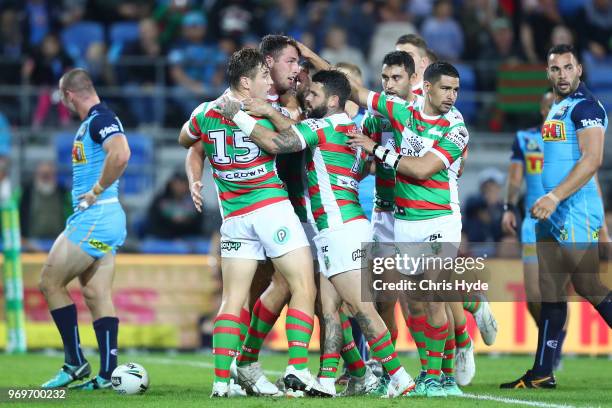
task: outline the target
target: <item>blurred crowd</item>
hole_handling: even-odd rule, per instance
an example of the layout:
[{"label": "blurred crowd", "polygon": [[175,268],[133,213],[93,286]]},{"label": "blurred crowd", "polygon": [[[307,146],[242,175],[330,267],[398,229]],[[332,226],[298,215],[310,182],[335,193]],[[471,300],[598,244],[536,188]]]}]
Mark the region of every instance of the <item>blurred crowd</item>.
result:
[{"label": "blurred crowd", "polygon": [[[116,86],[129,98],[117,98],[116,103],[125,105],[126,125],[163,124],[171,127],[181,123],[202,98],[214,96],[225,87],[224,67],[229,55],[241,46],[256,46],[261,36],[268,33],[286,33],[307,44],[333,63],[344,61],[355,63],[362,69],[367,82],[375,83],[382,56],[392,48],[399,35],[418,32],[440,59],[468,63],[475,74],[474,91],[496,91],[496,68],[502,64],[542,64],[547,48],[556,43],[573,43],[587,59],[600,63],[608,63],[612,52],[612,0],[315,0],[56,0],[0,0],[0,83],[12,85],[26,83],[49,89],[38,94],[31,113],[31,125],[65,125],[70,117],[51,92],[63,71],[75,65],[86,67],[93,73],[97,86]],[[11,102],[5,99],[2,108],[11,118]],[[161,85],[165,96],[158,103],[155,97]]]}]

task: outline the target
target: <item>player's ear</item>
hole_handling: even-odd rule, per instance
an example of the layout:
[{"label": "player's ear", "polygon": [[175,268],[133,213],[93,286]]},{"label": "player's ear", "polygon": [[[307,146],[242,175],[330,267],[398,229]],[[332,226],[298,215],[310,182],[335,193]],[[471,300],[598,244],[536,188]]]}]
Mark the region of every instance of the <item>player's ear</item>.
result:
[{"label": "player's ear", "polygon": [[327,107],[330,108],[336,108],[343,109],[343,108],[339,103],[339,97],[336,95],[332,95],[328,98]]},{"label": "player's ear", "polygon": [[578,63],[577,65],[578,77],[581,78],[583,70],[582,64]]},{"label": "player's ear", "polygon": [[242,88],[246,90],[250,90],[250,85],[251,83],[250,78],[249,78],[246,76],[242,76],[240,79],[240,84]]}]

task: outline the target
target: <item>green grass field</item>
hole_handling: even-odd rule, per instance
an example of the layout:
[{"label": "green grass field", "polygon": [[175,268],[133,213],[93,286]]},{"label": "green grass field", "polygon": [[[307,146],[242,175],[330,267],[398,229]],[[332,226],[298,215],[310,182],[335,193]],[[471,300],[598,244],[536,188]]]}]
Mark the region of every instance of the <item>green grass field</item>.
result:
[{"label": "green grass field", "polygon": [[[0,355],[0,404],[11,407],[28,406],[110,407],[181,407],[185,406],[246,407],[317,407],[323,404],[327,407],[395,407],[401,405],[408,405],[416,407],[459,407],[528,406],[553,408],[568,407],[612,407],[612,361],[607,358],[565,358],[562,372],[557,373],[558,389],[554,391],[532,390],[502,391],[498,389],[498,383],[517,378],[531,363],[531,358],[504,356],[499,357],[477,356],[477,373],[472,385],[463,389],[469,396],[435,401],[419,398],[387,400],[372,397],[338,398],[333,400],[311,399],[275,399],[239,398],[223,400],[209,400],[212,378],[212,357],[210,353],[170,354],[127,354],[120,356],[120,363],[132,361],[142,364],[148,371],[151,381],[149,390],[143,396],[119,396],[112,391],[88,392],[68,392],[65,400],[60,401],[14,402],[7,404],[7,388],[34,388],[55,374],[63,360],[60,355],[31,354],[19,356]],[[271,379],[276,379],[286,364],[285,355],[276,354],[262,357],[262,362]],[[400,356],[409,371],[414,375],[417,371],[416,357],[410,355]],[[97,369],[97,356],[88,353],[93,369]],[[316,360],[312,357],[311,364],[314,373]]]}]

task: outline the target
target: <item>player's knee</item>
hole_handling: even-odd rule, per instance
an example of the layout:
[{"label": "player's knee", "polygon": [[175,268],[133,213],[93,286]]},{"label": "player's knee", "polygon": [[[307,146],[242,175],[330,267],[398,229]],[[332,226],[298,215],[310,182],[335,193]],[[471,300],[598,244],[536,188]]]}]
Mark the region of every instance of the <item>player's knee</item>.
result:
[{"label": "player's knee", "polygon": [[54,279],[50,276],[49,272],[43,272],[38,285],[39,289],[46,297],[53,293],[63,289],[64,285],[61,284]]},{"label": "player's knee", "polygon": [[88,306],[93,306],[110,299],[111,295],[110,291],[99,288],[86,286],[82,288],[83,298]]}]

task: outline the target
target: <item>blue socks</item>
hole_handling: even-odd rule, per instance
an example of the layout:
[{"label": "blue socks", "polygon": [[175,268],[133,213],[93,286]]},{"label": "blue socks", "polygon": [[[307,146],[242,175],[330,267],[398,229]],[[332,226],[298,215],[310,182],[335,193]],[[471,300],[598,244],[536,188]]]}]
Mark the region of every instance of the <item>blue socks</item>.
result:
[{"label": "blue socks", "polygon": [[100,367],[99,376],[107,380],[110,380],[112,372],[117,366],[117,356],[118,352],[117,347],[118,328],[119,320],[115,317],[103,317],[93,322],[93,324],[99,349],[100,357]]},{"label": "blue socks", "polygon": [[543,302],[542,304],[538,336],[538,345],[532,372],[537,376],[546,376],[552,374],[553,370],[553,365],[559,344],[559,338],[567,317],[567,302],[561,302],[551,303],[549,302]]},{"label": "blue socks", "polygon": [[77,310],[75,304],[70,304],[70,305],[50,311],[52,317],[60,333],[64,347],[65,359],[65,363],[74,366],[80,366],[86,361],[81,350],[77,319]]}]

